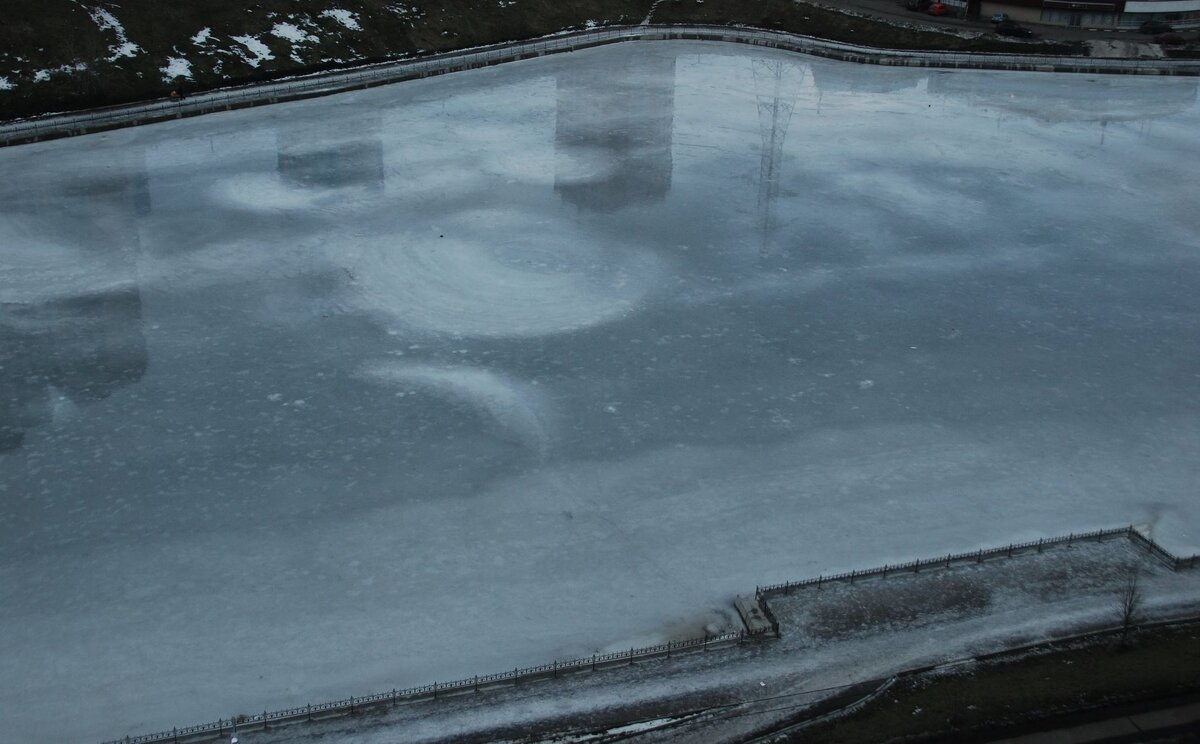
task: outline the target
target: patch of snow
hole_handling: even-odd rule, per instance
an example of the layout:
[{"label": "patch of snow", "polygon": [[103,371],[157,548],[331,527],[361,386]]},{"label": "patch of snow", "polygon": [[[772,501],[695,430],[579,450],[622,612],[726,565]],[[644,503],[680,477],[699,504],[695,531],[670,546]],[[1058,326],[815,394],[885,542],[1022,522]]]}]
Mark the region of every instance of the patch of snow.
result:
[{"label": "patch of snow", "polygon": [[0,76],[0,90],[12,90],[15,86],[9,81],[7,77]]},{"label": "patch of snow", "polygon": [[192,79],[191,66],[190,61],[184,58],[176,57],[168,57],[166,65],[159,69],[163,74],[163,82],[171,82],[177,78],[183,78]]},{"label": "patch of snow", "polygon": [[107,59],[111,62],[122,57],[134,57],[140,51],[140,47],[129,40],[123,27],[117,19],[108,10],[101,8],[93,8],[90,13],[93,20],[101,30],[112,30],[117,38],[117,45],[109,47],[110,54]]},{"label": "patch of snow", "polygon": [[410,18],[414,19],[419,18],[425,13],[420,9],[400,3],[394,3],[386,6],[388,11],[402,18]]},{"label": "patch of snow", "polygon": [[134,57],[140,49],[139,45],[126,41],[118,46],[110,48],[111,53],[109,60],[111,61],[121,57]]},{"label": "patch of snow", "polygon": [[248,35],[244,36],[232,36],[231,38],[246,47],[253,57],[243,55],[243,59],[253,67],[257,68],[263,61],[274,59],[273,55],[268,47],[256,37]]},{"label": "patch of snow", "polygon": [[279,22],[274,24],[270,32],[274,36],[287,40],[295,44],[316,41],[317,37],[308,33],[299,27],[291,23],[285,22]]},{"label": "patch of snow", "polygon": [[322,16],[332,18],[344,27],[348,29],[358,31],[362,29],[358,22],[356,14],[350,11],[343,9],[334,8],[326,10],[321,13]]},{"label": "patch of snow", "polygon": [[203,45],[211,38],[211,28],[205,27],[194,35],[191,39],[192,43],[196,45]]},{"label": "patch of snow", "polygon": [[547,744],[552,741],[556,744],[589,744],[593,742],[610,741],[615,737],[622,737],[638,733],[642,733],[666,726],[680,720],[676,718],[659,718],[651,720],[623,725],[601,731],[583,734],[568,734],[564,736],[555,736],[550,739],[538,740]]},{"label": "patch of snow", "polygon": [[1089,40],[1085,42],[1089,50],[1089,56],[1103,58],[1125,58],[1129,59],[1144,58],[1161,58],[1165,56],[1159,45],[1146,42],[1103,39]]},{"label": "patch of snow", "polygon": [[36,71],[33,78],[34,83],[45,82],[50,79],[51,75],[50,71],[46,69]]},{"label": "patch of snow", "polygon": [[666,725],[677,720],[673,718],[659,718],[652,720],[629,724],[610,729],[606,733],[611,735],[626,734],[649,731]]}]

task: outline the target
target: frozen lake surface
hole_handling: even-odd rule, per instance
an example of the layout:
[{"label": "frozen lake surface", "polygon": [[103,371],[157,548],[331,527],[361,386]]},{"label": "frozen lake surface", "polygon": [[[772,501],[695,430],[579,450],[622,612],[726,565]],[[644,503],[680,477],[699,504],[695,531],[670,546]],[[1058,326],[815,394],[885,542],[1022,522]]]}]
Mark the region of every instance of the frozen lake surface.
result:
[{"label": "frozen lake surface", "polygon": [[337,96],[0,151],[0,411],[0,719],[14,741],[89,741],[694,635],[729,620],[728,599],[759,584],[1098,527],[1148,522],[1169,550],[1200,550],[1200,243],[1200,119],[1195,80],[885,69],[707,43],[634,43]]}]

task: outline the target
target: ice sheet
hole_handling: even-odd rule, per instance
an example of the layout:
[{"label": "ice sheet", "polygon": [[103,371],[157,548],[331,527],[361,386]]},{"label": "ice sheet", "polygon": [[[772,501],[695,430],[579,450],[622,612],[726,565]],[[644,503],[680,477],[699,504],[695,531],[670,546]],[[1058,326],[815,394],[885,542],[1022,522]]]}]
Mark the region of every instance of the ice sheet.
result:
[{"label": "ice sheet", "polygon": [[1196,81],[884,69],[701,43],[637,43],[314,100],[1,150],[3,172],[22,174],[0,185],[0,666],[0,715],[14,739],[86,741],[575,656],[659,637],[693,635],[735,594],[768,582],[1098,527],[1147,522],[1172,551],[1198,550],[1200,232]]}]

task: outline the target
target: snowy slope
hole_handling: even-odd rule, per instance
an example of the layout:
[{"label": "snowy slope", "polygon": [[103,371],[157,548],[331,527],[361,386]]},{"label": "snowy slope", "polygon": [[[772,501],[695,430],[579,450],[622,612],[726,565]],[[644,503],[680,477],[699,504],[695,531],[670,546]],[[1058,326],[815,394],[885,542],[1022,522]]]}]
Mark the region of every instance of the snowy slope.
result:
[{"label": "snowy slope", "polygon": [[44,110],[53,105],[78,107],[165,96],[173,87],[217,87],[230,81],[256,80],[290,71],[307,71],[544,34],[582,25],[590,18],[641,19],[650,0],[522,0],[516,3],[497,0],[255,0],[247,3],[210,0],[165,5],[157,0],[73,0],[48,6],[35,0],[11,0],[0,11],[0,119]]}]

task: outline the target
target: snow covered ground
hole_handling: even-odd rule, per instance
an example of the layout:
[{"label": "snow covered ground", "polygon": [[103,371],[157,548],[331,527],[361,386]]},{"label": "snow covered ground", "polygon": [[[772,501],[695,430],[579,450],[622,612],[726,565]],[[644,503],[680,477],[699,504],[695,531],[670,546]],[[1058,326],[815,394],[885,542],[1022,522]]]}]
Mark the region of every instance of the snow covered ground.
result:
[{"label": "snow covered ground", "polygon": [[1080,543],[1038,554],[857,582],[829,584],[769,600],[782,629],[780,639],[569,677],[375,711],[367,714],[264,732],[244,730],[240,739],[248,744],[351,742],[355,744],[521,741],[572,743],[607,739],[594,733],[643,733],[628,738],[641,742],[737,742],[803,713],[810,705],[845,692],[845,688],[924,666],[947,664],[947,674],[970,672],[974,656],[1121,624],[1117,601],[1130,572],[1137,574],[1143,600],[1138,623],[1200,609],[1200,575],[1193,571],[1174,573],[1123,538],[1103,543]]},{"label": "snow covered ground", "polygon": [[1151,523],[1156,538],[1179,554],[1200,550],[1197,484],[1200,276],[1196,81],[881,69],[702,43],[636,43],[344,95],[0,151],[3,170],[23,176],[0,184],[0,651],[0,715],[14,739],[83,742],[694,635],[757,584],[1128,522]]}]

